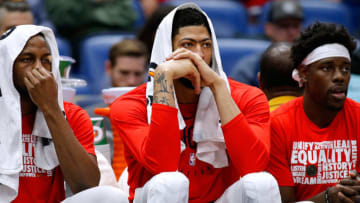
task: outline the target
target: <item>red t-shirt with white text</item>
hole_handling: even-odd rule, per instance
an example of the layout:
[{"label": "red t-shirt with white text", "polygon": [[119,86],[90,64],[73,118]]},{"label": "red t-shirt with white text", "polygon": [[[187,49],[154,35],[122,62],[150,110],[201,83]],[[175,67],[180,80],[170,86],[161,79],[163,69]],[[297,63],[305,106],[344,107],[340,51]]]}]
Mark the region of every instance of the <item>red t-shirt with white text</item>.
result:
[{"label": "red t-shirt with white text", "polygon": [[[19,188],[18,195],[12,203],[35,202],[40,203],[59,202],[65,199],[64,182],[64,178],[60,166],[58,166],[52,170],[45,170],[37,167],[34,163],[34,150],[37,136],[32,135],[33,126],[35,117],[35,114],[22,117],[22,127],[23,159],[23,169],[19,175]],[[95,155],[93,140],[94,140],[92,123],[85,111],[78,106],[70,103],[64,102],[64,107],[67,119],[69,124],[78,140],[87,152]]]},{"label": "red t-shirt with white text", "polygon": [[306,115],[303,108],[303,97],[300,97],[280,107],[271,114],[271,150],[269,166],[267,170],[273,174],[278,182],[279,186],[294,186],[297,201],[305,200],[323,191],[328,187],[336,184],[337,180],[345,178],[349,176],[349,172],[353,170],[359,170],[359,157],[356,152],[359,151],[360,127],[360,104],[350,99],[346,99],[344,107],[336,116],[329,126],[324,128],[320,128],[313,123]]}]

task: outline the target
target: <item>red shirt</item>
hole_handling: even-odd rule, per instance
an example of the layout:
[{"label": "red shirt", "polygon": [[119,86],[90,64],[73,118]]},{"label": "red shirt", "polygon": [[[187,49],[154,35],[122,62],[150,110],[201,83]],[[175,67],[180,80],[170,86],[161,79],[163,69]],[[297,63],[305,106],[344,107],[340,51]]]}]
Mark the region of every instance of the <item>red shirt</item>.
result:
[{"label": "red shirt", "polygon": [[[187,176],[190,182],[189,202],[209,202],[218,199],[225,190],[229,186],[247,173],[263,171],[268,163],[270,138],[269,108],[266,97],[259,89],[230,80],[231,95],[242,112],[227,124],[222,127],[230,162],[228,167],[217,169],[206,163],[195,158],[196,143],[192,142],[192,136],[196,105],[188,104],[179,106],[187,126],[184,130],[179,130],[177,115],[177,109],[166,105],[158,104],[153,104],[152,109],[151,125],[147,122],[146,99],[146,84],[139,87],[115,100],[110,109],[110,116],[112,124],[116,126],[125,144],[125,154],[128,165],[130,194],[128,199],[133,200],[135,189],[142,186],[153,176],[162,172],[178,170]],[[180,139],[187,145],[186,150],[180,154]]]},{"label": "red shirt", "polygon": [[[22,126],[23,158],[23,169],[20,173],[19,184],[19,189],[17,198],[12,203],[20,202],[18,203],[31,202],[42,203],[59,202],[65,199],[64,182],[64,178],[59,165],[54,170],[46,170],[36,167],[33,161],[34,159],[34,149],[37,136],[32,135],[33,126],[35,117],[35,115],[22,116]],[[95,151],[93,143],[94,136],[93,135],[93,129],[91,121],[86,112],[78,106],[70,103],[64,102],[64,107],[67,119],[70,126],[72,128],[75,135],[87,152],[95,155]]]},{"label": "red shirt", "polygon": [[359,168],[359,158],[357,154],[359,150],[360,128],[360,104],[346,98],[343,110],[339,111],[334,119],[328,127],[324,128],[320,128],[308,119],[304,111],[303,104],[303,96],[281,106],[271,114],[271,153],[268,171],[274,175],[278,182],[279,186],[294,186],[297,201],[301,201],[309,198],[327,189],[327,187],[335,185],[337,180],[345,178],[349,176],[349,171]]}]

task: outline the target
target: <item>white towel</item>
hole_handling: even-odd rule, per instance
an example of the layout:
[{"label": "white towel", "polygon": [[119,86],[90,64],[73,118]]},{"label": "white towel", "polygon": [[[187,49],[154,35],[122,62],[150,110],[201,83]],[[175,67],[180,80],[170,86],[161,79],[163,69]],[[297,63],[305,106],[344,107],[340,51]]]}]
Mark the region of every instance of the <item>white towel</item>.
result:
[{"label": "white towel", "polygon": [[[193,139],[197,144],[196,155],[198,159],[208,163],[214,167],[219,168],[228,166],[228,158],[226,152],[226,148],[222,131],[219,115],[213,94],[209,88],[205,87],[201,92],[197,108],[193,133]],[[198,10],[204,14],[207,17],[210,28],[213,47],[212,67],[211,68],[221,76],[226,82],[229,92],[230,90],[226,75],[223,71],[216,38],[212,23],[205,13],[194,3],[186,3],[176,8],[163,19],[157,30],[151,56],[151,66],[149,71],[154,72],[157,65],[165,61],[166,57],[170,56],[173,51],[171,35],[173,20],[176,11],[182,9],[190,7]],[[147,103],[148,124],[151,120],[153,88],[153,78],[150,76],[146,91]],[[182,131],[186,126],[180,111],[178,110],[178,115],[179,127]],[[176,98],[175,92],[174,91],[175,104],[179,110]],[[181,143],[182,151],[185,147],[185,143]]]},{"label": "white towel", "polygon": [[[10,30],[0,37],[0,110],[1,114],[0,119],[0,202],[9,202],[17,196],[19,173],[23,169],[22,150],[22,132],[21,117],[20,96],[13,83],[13,65],[16,58],[20,54],[28,40],[33,36],[40,33],[44,35],[46,40],[49,45],[52,57],[52,72],[57,82],[58,90],[58,103],[63,112],[63,101],[61,83],[59,71],[59,55],[55,37],[51,29],[45,27],[32,25],[22,25]],[[48,170],[55,168],[59,164],[51,136],[42,112],[38,109],[35,117],[34,128],[32,134],[39,137],[35,147],[35,163],[37,167]]]}]

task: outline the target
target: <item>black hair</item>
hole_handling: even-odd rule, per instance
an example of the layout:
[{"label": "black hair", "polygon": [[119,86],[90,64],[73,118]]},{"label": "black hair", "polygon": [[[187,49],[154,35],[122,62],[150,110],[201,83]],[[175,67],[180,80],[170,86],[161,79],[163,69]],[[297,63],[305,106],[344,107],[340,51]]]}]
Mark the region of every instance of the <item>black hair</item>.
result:
[{"label": "black hair", "polygon": [[194,8],[184,8],[186,9],[181,9],[177,10],[174,16],[172,28],[172,34],[171,36],[173,40],[176,34],[178,34],[180,28],[187,26],[192,26],[201,25],[205,26],[211,37],[211,33],[209,25],[206,16],[198,10]]},{"label": "black hair", "polygon": [[154,40],[155,34],[158,27],[164,17],[176,7],[169,5],[160,5],[155,11],[146,21],[146,22],[140,30],[137,35],[137,39],[141,41],[146,45],[147,49],[148,62],[149,62]]},{"label": "black hair", "polygon": [[4,8],[8,11],[13,12],[17,11],[22,12],[31,12],[30,7],[27,1],[23,0],[3,0],[5,1],[0,1],[0,8]]},{"label": "black hair", "polygon": [[260,73],[261,81],[263,88],[269,90],[275,87],[293,87],[298,88],[298,83],[292,79],[293,63],[290,57],[291,51],[291,44],[286,42],[278,42],[270,45],[265,51],[262,55],[260,61]]},{"label": "black hair", "polygon": [[356,43],[354,39],[343,25],[339,25],[332,23],[323,23],[317,22],[312,25],[308,27],[301,33],[300,37],[295,40],[291,53],[291,57],[294,63],[294,68],[298,67],[308,54],[316,48],[325,44],[334,43],[338,43],[343,45],[347,48],[350,54],[356,47]]}]

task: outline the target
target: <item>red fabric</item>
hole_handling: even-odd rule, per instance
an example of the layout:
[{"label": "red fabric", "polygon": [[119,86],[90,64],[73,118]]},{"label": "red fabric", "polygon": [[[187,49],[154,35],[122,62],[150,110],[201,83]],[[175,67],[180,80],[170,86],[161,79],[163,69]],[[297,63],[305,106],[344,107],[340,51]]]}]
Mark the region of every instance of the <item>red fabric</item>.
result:
[{"label": "red fabric", "polygon": [[[36,115],[22,116],[23,150],[23,159],[24,169],[20,172],[19,185],[19,190],[17,198],[13,201],[14,203],[33,202],[40,203],[59,202],[65,199],[64,182],[64,178],[61,170],[59,166],[52,170],[44,170],[35,166],[33,161],[34,153],[35,141],[38,137],[31,134],[32,133],[35,116]],[[64,102],[64,107],[69,124],[77,138],[87,152],[95,155],[95,149],[93,143],[94,136],[93,135],[93,129],[91,121],[85,111],[78,106],[70,103]]]},{"label": "red fabric", "polygon": [[[177,118],[177,109],[162,104],[153,104],[152,109],[151,125],[147,124],[146,99],[146,84],[141,86],[117,99],[111,106],[110,116],[112,124],[116,126],[125,144],[125,154],[128,165],[130,192],[129,200],[133,200],[135,188],[141,187],[153,176],[162,172],[179,170],[190,179],[190,202],[207,202],[217,200],[225,190],[229,186],[247,173],[263,171],[268,163],[270,142],[269,107],[265,96],[259,89],[233,81],[229,80],[232,96],[242,112],[231,121],[222,127],[229,156],[231,160],[229,167],[217,169],[208,164],[196,159],[195,154],[196,145],[192,140],[192,135],[196,106],[189,104],[179,106],[187,126],[184,130],[180,131]],[[187,146],[186,150],[180,154],[180,138]]]},{"label": "red fabric", "polygon": [[247,7],[258,6],[262,6],[267,2],[270,0],[240,0],[240,2],[241,2]]},{"label": "red fabric", "polygon": [[321,129],[308,119],[303,108],[303,96],[281,106],[271,114],[271,153],[269,165],[267,170],[273,174],[277,180],[280,186],[294,186],[297,201],[305,200],[325,190],[326,188],[335,184],[337,180],[347,177],[350,170],[359,169],[359,159],[357,153],[359,149],[360,129],[359,125],[360,119],[360,104],[348,99],[345,102],[344,108],[340,111],[329,126]]}]

